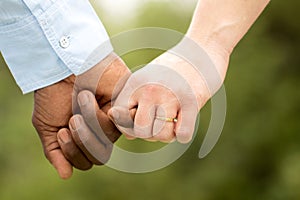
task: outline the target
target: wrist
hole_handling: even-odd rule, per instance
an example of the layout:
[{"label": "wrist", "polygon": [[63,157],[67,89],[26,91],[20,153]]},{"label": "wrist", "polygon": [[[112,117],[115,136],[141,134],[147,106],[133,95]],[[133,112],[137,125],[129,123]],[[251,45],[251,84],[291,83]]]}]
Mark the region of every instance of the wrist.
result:
[{"label": "wrist", "polygon": [[[235,26],[234,23],[230,23],[231,20],[223,18],[219,21],[214,21],[221,18],[217,18],[206,16],[200,16],[203,14],[202,12],[198,13],[196,12],[194,19],[191,24],[187,33],[186,36],[193,41],[203,49],[208,55],[214,64],[223,82],[225,78],[227,71],[230,56],[233,50],[235,45],[234,38],[236,38],[232,32]],[[201,10],[208,10],[211,9],[206,7]],[[209,6],[208,4],[204,6]]]},{"label": "wrist", "polygon": [[191,26],[186,35],[186,36],[192,40],[205,50],[210,56],[212,55],[225,58],[230,56],[235,46],[231,39],[225,35],[230,35],[224,30],[220,30],[223,28],[214,28],[210,27],[211,29],[210,31],[209,29],[205,30],[204,28],[200,30],[196,27]]},{"label": "wrist", "polygon": [[[199,47],[198,48],[203,50],[207,55],[213,64],[214,70],[207,68],[212,74],[208,75],[204,75],[209,77],[214,76],[216,80],[217,79],[220,80],[218,84],[213,87],[219,89],[224,81],[227,73],[229,61],[232,50],[232,48],[227,48],[227,46],[221,44],[224,44],[220,42],[216,39],[217,38],[205,36],[201,37],[197,37],[192,34],[189,32],[186,37],[189,37],[188,41],[191,40],[196,43]],[[213,89],[212,94],[213,96],[217,90],[218,89]],[[197,66],[205,70],[205,67]],[[198,53],[194,51],[190,53]],[[201,51],[200,50],[199,55],[200,56],[201,55]]]},{"label": "wrist", "polygon": [[214,48],[218,51],[230,55],[234,48],[246,33],[267,5],[270,0],[256,0],[246,1],[238,0],[240,1],[232,0],[203,0],[199,1],[195,11],[191,25],[188,31],[187,36],[195,41],[205,48]]}]

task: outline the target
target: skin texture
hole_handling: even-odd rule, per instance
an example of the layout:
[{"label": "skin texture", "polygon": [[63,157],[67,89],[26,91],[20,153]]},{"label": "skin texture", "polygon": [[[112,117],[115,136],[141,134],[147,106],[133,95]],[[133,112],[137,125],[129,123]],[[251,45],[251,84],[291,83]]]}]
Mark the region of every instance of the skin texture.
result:
[{"label": "skin texture", "polygon": [[[168,52],[155,59],[152,63],[167,67],[173,70],[182,76],[188,83],[192,89],[195,96],[195,102],[190,102],[186,105],[179,104],[175,95],[171,93],[168,89],[170,85],[164,85],[167,87],[161,87],[158,85],[153,85],[150,80],[148,84],[141,84],[141,88],[134,92],[130,86],[136,84],[134,79],[129,79],[124,88],[126,92],[133,93],[133,96],[129,98],[127,105],[123,105],[121,101],[127,98],[125,93],[121,92],[117,100],[117,104],[109,111],[109,115],[114,121],[118,128],[126,133],[129,139],[139,138],[143,138],[149,141],[171,142],[175,139],[182,143],[186,143],[190,141],[193,135],[196,118],[195,113],[184,114],[183,110],[194,110],[198,112],[212,96],[216,91],[210,92],[205,82],[205,78],[192,66],[188,62]],[[215,88],[219,88],[222,84],[225,78],[228,68],[229,58],[234,48],[255,21],[266,6],[270,0],[201,0],[198,3],[191,25],[188,31],[187,36],[205,50],[215,66],[217,74],[209,74],[223,80],[219,83],[215,83]],[[175,123],[165,122],[155,119],[155,116],[161,116],[163,112],[157,111],[163,108],[164,112],[163,117],[169,117],[173,118],[177,116],[179,122]],[[129,113],[131,109],[136,109],[136,114],[132,119],[134,123],[125,123],[131,121]],[[149,72],[154,69],[152,65],[146,66]],[[176,94],[185,98],[184,88],[182,94]],[[192,108],[195,103],[199,106],[196,108]],[[183,123],[184,117],[189,119]],[[158,124],[160,124],[158,134],[157,131]],[[147,127],[142,130],[138,127]],[[178,88],[183,87],[179,83]],[[196,66],[200,68],[203,66]]]},{"label": "skin texture", "polygon": [[[129,76],[130,72],[122,60],[112,54],[105,59],[90,70],[79,77],[71,76],[51,86],[35,91],[34,96],[34,109],[32,118],[32,122],[38,133],[44,149],[45,156],[55,168],[61,178],[66,179],[71,177],[72,173],[73,167],[82,170],[90,169],[95,164],[99,165],[103,164],[88,153],[85,149],[78,134],[82,134],[85,137],[91,137],[93,133],[88,127],[82,117],[81,111],[88,113],[92,107],[88,106],[79,106],[75,103],[81,101],[88,93],[87,99],[96,111],[98,120],[105,125],[103,129],[106,133],[109,139],[113,142],[117,140],[120,135],[120,133],[109,119],[106,113],[111,106],[111,102],[114,98],[113,93],[118,93]],[[79,114],[73,116],[72,101],[73,99],[77,108]],[[81,80],[76,82],[76,86],[74,91],[75,78]],[[88,90],[80,92],[77,100],[77,95],[80,90]],[[90,82],[94,76],[96,81]],[[102,75],[100,80],[97,79]]]},{"label": "skin texture", "polygon": [[204,48],[207,47],[215,51],[225,51],[231,54],[234,48],[238,43],[244,36],[262,12],[270,1],[271,0],[202,0],[198,2],[191,25],[188,31],[187,36],[191,38]]},{"label": "skin texture", "polygon": [[[197,117],[199,111],[212,96],[206,84],[205,80],[195,69],[190,63],[177,56],[170,53],[165,53],[156,59],[149,65],[145,67],[142,72],[137,71],[127,82],[122,91],[119,95],[113,107],[108,114],[114,121],[117,126],[125,135],[129,139],[141,138],[153,142],[158,141],[166,143],[172,142],[176,140],[181,143],[188,143],[192,138]],[[178,79],[169,82],[164,80],[153,85],[156,76],[150,73],[158,66],[165,66],[169,71],[163,74],[168,74],[175,73],[179,75]],[[176,123],[163,121],[155,118],[155,116],[170,118],[179,118]],[[214,58],[219,58],[224,60],[218,60],[219,63],[228,64],[228,57],[219,56]],[[142,87],[132,87],[132,85],[139,85]],[[129,113],[136,113],[134,117]],[[189,87],[184,84],[185,80]],[[176,91],[171,89],[176,87]],[[181,98],[180,102],[177,98]],[[131,118],[133,122],[130,124]],[[133,95],[128,96],[129,93]]]},{"label": "skin texture", "polygon": [[[113,120],[120,130],[124,131],[129,139],[142,138],[151,141],[171,142],[175,139],[183,143],[190,141],[194,128],[194,123],[198,112],[212,95],[208,90],[203,77],[186,61],[168,52],[156,59],[151,63],[162,65],[173,70],[187,81],[196,99],[182,107],[175,96],[184,94],[175,94],[166,87],[162,87],[156,84],[149,83],[137,89],[124,107],[122,100],[126,94],[124,92],[118,96],[116,105],[111,109],[111,98],[114,102],[113,87],[122,79],[117,91],[126,83],[122,77],[128,77],[129,72],[124,64],[119,63],[110,68],[103,74],[104,80],[99,82],[98,87],[89,87],[90,76],[102,74],[95,71],[86,76],[76,85],[74,97],[78,103],[75,107],[76,113],[72,118],[72,94],[74,83],[74,77],[70,77],[58,83],[35,92],[35,107],[33,117],[33,123],[39,133],[44,149],[45,155],[57,170],[61,178],[69,178],[72,173],[72,167],[84,170],[88,169],[94,164],[101,164],[100,160],[94,157],[84,146],[88,145],[104,152],[104,161],[109,158],[110,149],[94,138],[97,134],[96,123],[89,113],[94,113],[111,141],[115,141],[120,134],[109,120],[108,116]],[[265,0],[200,0],[198,4],[190,27],[186,36],[193,40],[206,51],[213,62],[220,78],[224,81],[227,71],[229,58],[235,46],[245,34],[260,14],[269,1]],[[178,120],[176,124],[168,122],[164,123],[155,119],[155,115],[163,115],[168,118],[177,116]],[[131,91],[130,85],[134,85],[134,79],[129,79],[125,86],[123,91]],[[188,122],[184,121],[183,112],[190,113]],[[147,131],[139,128],[149,124],[151,125]],[[128,127],[134,131],[127,134]],[[123,105],[118,108],[118,103]],[[113,69],[122,66],[117,70]]]}]

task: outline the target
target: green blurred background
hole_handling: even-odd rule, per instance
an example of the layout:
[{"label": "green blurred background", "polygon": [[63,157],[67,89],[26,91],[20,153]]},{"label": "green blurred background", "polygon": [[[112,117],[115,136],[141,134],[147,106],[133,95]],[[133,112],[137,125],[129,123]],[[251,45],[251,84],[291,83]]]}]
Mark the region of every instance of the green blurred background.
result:
[{"label": "green blurred background", "polygon": [[[32,103],[32,93],[23,97],[4,63],[0,58],[0,199],[62,199],[66,200],[89,199],[187,199],[208,200],[231,199],[273,199],[295,200],[300,198],[300,105],[299,77],[300,67],[300,50],[299,1],[287,0],[285,1],[273,1],[239,45],[232,56],[227,78],[225,84],[227,92],[228,108],[224,130],[218,143],[210,155],[201,161],[197,156],[210,116],[210,103],[201,111],[200,130],[190,149],[177,161],[164,169],[146,174],[129,174],[116,171],[106,167],[95,167],[87,172],[75,171],[74,176],[69,181],[62,181],[44,157],[39,139],[31,124]],[[123,31],[139,27],[152,26],[170,28],[184,33],[189,25],[196,1],[182,1],[178,0],[168,1],[147,0],[143,1],[127,1],[128,5],[124,6],[121,0],[114,2],[106,1],[95,1],[94,6],[111,36]],[[149,62],[161,52],[152,50],[131,53],[122,57],[131,68]],[[141,142],[128,142],[123,138],[116,144],[143,151],[142,147],[151,149],[150,145],[145,145]]]}]

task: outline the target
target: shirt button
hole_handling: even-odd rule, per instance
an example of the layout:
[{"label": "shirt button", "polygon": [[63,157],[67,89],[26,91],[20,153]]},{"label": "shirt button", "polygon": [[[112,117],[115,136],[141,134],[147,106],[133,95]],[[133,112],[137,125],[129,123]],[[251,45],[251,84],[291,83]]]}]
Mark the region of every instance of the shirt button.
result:
[{"label": "shirt button", "polygon": [[70,45],[70,42],[69,37],[65,36],[64,36],[60,39],[59,43],[61,47],[65,49],[66,47],[67,49]]}]

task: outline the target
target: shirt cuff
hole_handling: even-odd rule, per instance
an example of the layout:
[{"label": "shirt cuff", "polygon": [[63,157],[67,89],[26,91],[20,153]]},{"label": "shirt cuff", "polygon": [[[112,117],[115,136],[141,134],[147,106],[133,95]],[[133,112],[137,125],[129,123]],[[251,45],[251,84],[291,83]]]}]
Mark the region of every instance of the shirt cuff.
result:
[{"label": "shirt cuff", "polygon": [[8,65],[17,83],[20,87],[24,94],[48,86],[61,80],[73,74],[78,75],[90,69],[114,50],[104,27],[98,17],[88,0],[53,0],[49,1],[39,0],[22,0],[28,8],[29,15],[18,22],[0,27],[0,47],[2,54]]}]

